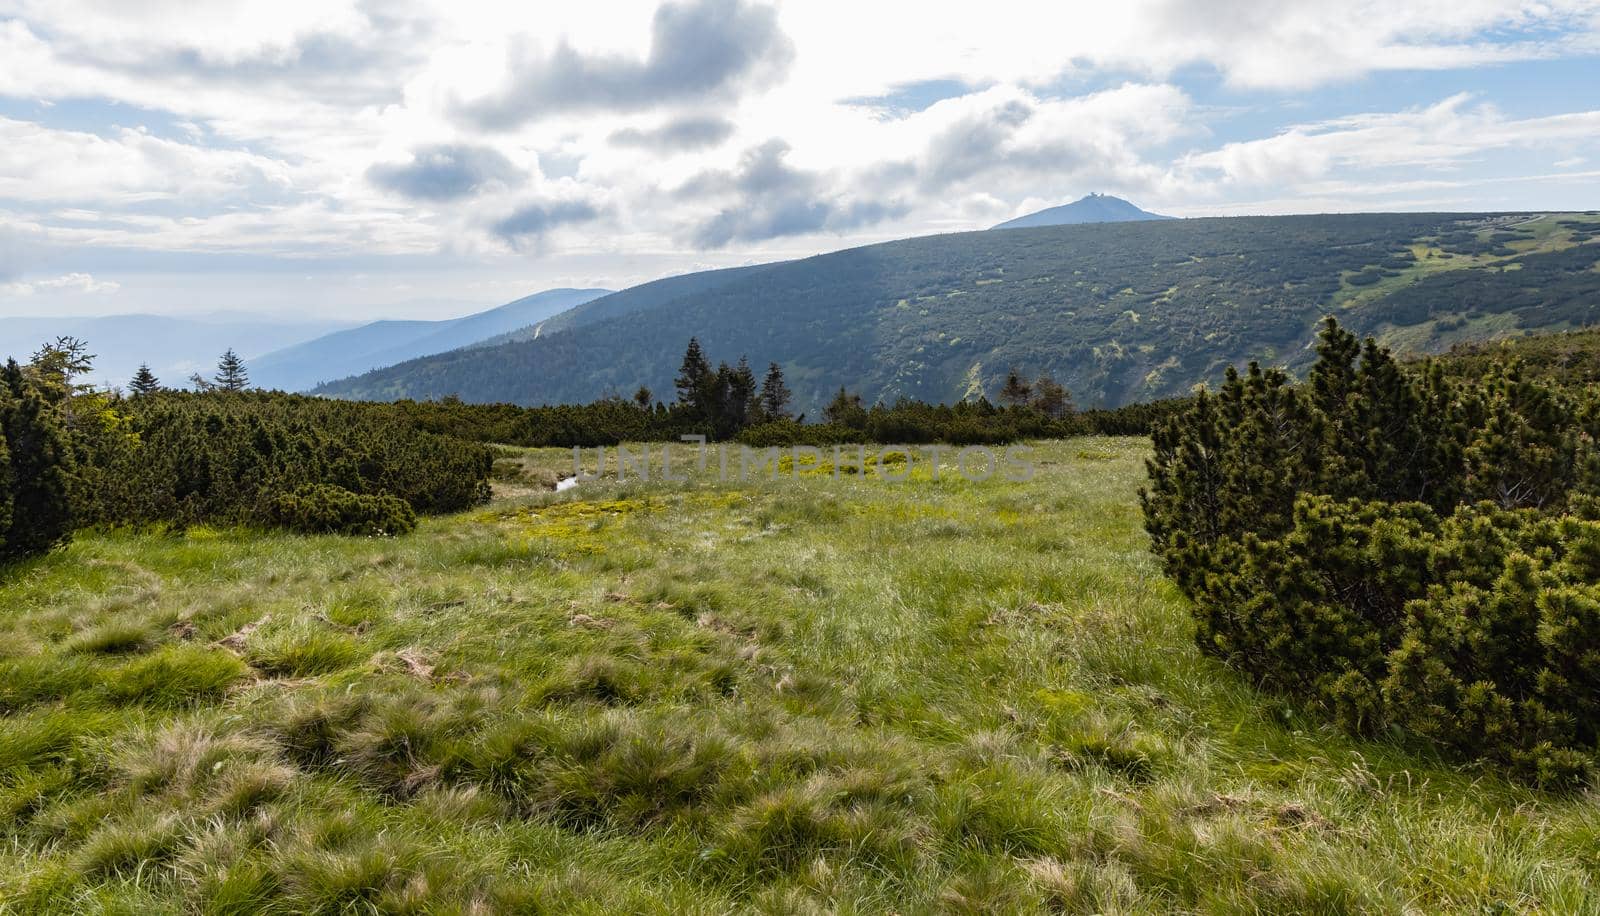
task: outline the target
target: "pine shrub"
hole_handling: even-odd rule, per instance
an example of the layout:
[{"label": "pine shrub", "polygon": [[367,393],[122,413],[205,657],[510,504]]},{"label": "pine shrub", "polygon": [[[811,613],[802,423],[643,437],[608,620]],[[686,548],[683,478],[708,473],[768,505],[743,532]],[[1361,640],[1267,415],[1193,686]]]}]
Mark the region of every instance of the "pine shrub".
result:
[{"label": "pine shrub", "polygon": [[273,501],[266,518],[270,523],[292,530],[307,533],[330,533],[365,536],[391,536],[409,533],[415,529],[417,521],[411,506],[403,500],[387,494],[372,495],[358,494],[331,484],[311,484],[278,496]]},{"label": "pine shrub", "polygon": [[0,372],[0,455],[5,459],[0,475],[5,495],[0,497],[0,561],[14,560],[46,552],[69,539],[73,525],[68,473],[70,454],[58,411],[14,360]]},{"label": "pine shrub", "polygon": [[1527,378],[1516,364],[1496,366],[1476,384],[1446,376],[1438,364],[1403,367],[1371,340],[1362,345],[1330,319],[1319,342],[1317,363],[1301,386],[1273,369],[1230,370],[1217,393],[1203,393],[1156,429],[1148,488],[1140,494],[1148,532],[1169,576],[1193,602],[1198,645],[1272,690],[1307,699],[1352,733],[1397,728],[1542,785],[1569,786],[1588,781],[1596,764],[1600,697],[1600,502],[1595,499],[1597,397]]},{"label": "pine shrub", "polygon": [[[284,511],[280,498],[304,496],[302,489],[324,485],[356,496],[397,498],[415,512],[432,514],[459,511],[487,501],[494,454],[487,446],[425,431],[390,405],[345,403],[264,392],[210,393],[160,392],[123,403],[128,429],[119,435],[99,435],[89,440],[95,483],[82,498],[86,522],[98,524],[275,524]],[[385,510],[370,509],[387,522],[398,516]],[[411,528],[383,528],[391,534]]]}]

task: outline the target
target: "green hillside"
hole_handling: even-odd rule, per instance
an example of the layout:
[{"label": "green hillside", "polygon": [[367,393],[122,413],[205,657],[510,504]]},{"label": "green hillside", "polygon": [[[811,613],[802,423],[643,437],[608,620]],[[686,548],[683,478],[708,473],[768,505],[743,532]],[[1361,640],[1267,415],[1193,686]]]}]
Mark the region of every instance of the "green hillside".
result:
[{"label": "green hillside", "polygon": [[843,384],[872,399],[954,400],[995,386],[1009,367],[1052,374],[1071,389],[1080,405],[1112,405],[1179,394],[1231,364],[1254,358],[1301,368],[1320,317],[1332,310],[1357,332],[1375,334],[1401,352],[1429,352],[1527,330],[1559,330],[1589,325],[1600,311],[1600,214],[1379,214],[1228,218],[1050,227],[908,239],[773,265],[681,277],[606,297],[548,323],[538,338],[417,360],[323,387],[319,393],[359,398],[442,397],[529,404],[583,401],[644,386],[667,393],[687,338],[697,334],[713,357],[783,363],[801,409],[814,409]]},{"label": "green hillside", "polygon": [[513,330],[481,342],[480,346],[491,346],[534,339],[561,331],[569,330],[616,317],[663,306],[682,298],[696,295],[745,275],[774,265],[757,266],[698,272],[652,281],[580,304],[535,325]]}]

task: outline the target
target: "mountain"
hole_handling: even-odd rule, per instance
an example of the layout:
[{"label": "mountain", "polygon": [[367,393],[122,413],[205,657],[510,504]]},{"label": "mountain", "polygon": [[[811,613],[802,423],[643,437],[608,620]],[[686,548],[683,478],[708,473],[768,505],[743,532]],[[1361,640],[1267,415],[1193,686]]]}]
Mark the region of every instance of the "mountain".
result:
[{"label": "mountain", "polygon": [[531,295],[483,312],[454,319],[435,321],[380,321],[340,331],[273,352],[247,363],[253,383],[266,387],[294,391],[305,390],[325,380],[336,379],[420,357],[466,347],[536,323],[611,292],[603,289],[555,289]]},{"label": "mountain", "polygon": [[[641,383],[667,399],[688,337],[697,335],[715,361],[748,357],[758,369],[775,360],[784,366],[799,409],[813,412],[843,385],[871,400],[907,397],[946,402],[996,390],[1008,368],[1053,375],[1084,406],[1109,406],[1183,393],[1229,366],[1255,359],[1299,369],[1310,363],[1318,321],[1330,311],[1358,332],[1374,334],[1401,353],[1437,352],[1457,343],[1528,331],[1579,327],[1600,321],[1600,214],[1436,214],[1404,213],[1163,220],[954,234],[901,240],[771,265],[671,278],[591,302],[584,323],[565,315],[549,321],[538,338],[431,356],[320,387],[320,394],[369,399],[460,397],[470,401],[536,404],[586,401],[610,394],[629,396]],[[633,303],[635,310],[603,315],[608,303]]]},{"label": "mountain", "polygon": [[1146,212],[1128,201],[1113,196],[1098,194],[1091,194],[1072,203],[1043,210],[1007,221],[991,228],[998,229],[1032,228],[1046,226],[1155,220],[1169,220],[1175,218]]},{"label": "mountain", "polygon": [[165,384],[180,385],[195,371],[210,375],[220,354],[231,347],[248,361],[261,354],[300,343],[351,326],[351,322],[320,320],[294,320],[238,313],[194,316],[164,316],[137,314],[82,318],[46,317],[0,318],[0,359],[10,356],[24,359],[46,340],[69,334],[85,341],[96,358],[90,382],[106,385],[125,385],[141,363],[146,363]]},{"label": "mountain", "polygon": [[767,264],[705,271],[669,277],[646,283],[596,298],[555,315],[540,323],[523,327],[482,341],[478,346],[489,346],[525,340],[594,323],[605,319],[654,308],[683,297],[697,294],[752,272],[763,270],[774,265]]}]

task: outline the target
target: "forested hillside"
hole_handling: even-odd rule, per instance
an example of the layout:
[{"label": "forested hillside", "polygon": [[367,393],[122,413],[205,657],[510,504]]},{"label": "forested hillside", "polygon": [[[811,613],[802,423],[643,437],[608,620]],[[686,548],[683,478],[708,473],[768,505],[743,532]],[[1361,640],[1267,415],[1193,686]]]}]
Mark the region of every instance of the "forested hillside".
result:
[{"label": "forested hillside", "polygon": [[696,334],[708,349],[785,365],[798,409],[817,409],[843,385],[871,400],[905,397],[948,402],[995,386],[1010,367],[1054,376],[1082,406],[1113,405],[1180,394],[1229,365],[1252,359],[1304,368],[1319,319],[1331,310],[1359,334],[1374,334],[1401,353],[1441,351],[1456,343],[1533,329],[1564,329],[1592,322],[1600,296],[1600,215],[1384,214],[1207,219],[1054,227],[925,237],[854,249],[781,264],[672,279],[684,291],[671,299],[659,294],[622,315],[604,312],[647,287],[599,299],[584,308],[608,316],[561,332],[559,315],[535,339],[418,360],[324,387],[320,393],[356,398],[433,398],[454,394],[470,401],[583,402],[612,393],[626,396],[642,385],[667,391],[687,337]]}]

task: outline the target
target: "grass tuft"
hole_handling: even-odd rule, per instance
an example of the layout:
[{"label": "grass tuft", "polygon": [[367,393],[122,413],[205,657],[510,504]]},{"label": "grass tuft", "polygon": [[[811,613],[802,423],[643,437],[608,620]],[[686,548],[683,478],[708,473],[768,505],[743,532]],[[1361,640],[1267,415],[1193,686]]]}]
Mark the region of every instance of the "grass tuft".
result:
[{"label": "grass tuft", "polygon": [[338,671],[354,666],[365,659],[369,653],[358,639],[344,634],[318,630],[289,630],[265,639],[251,640],[246,657],[251,666],[271,676],[284,677],[311,677]]},{"label": "grass tuft", "polygon": [[174,646],[159,650],[129,663],[109,674],[104,687],[106,695],[115,703],[130,705],[135,704],[172,709],[215,701],[248,672],[245,664],[229,652],[193,646]]}]

